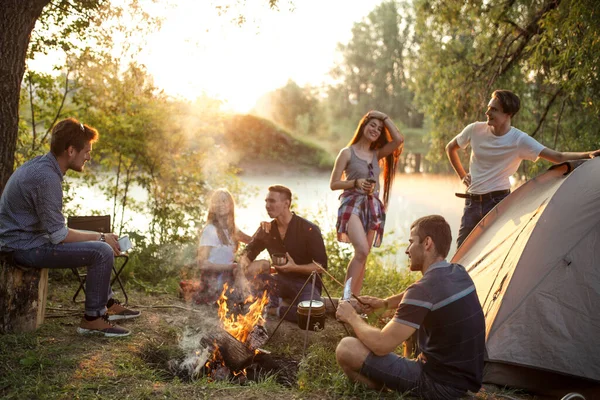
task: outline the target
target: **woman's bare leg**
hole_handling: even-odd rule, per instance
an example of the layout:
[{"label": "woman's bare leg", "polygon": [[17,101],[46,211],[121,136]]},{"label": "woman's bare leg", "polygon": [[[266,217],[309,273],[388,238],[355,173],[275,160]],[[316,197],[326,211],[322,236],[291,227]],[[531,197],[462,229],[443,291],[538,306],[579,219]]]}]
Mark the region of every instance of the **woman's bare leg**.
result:
[{"label": "woman's bare leg", "polygon": [[[356,289],[357,290],[355,293],[353,288],[353,292],[354,294],[359,295],[360,292],[362,288],[362,286],[364,282],[364,278],[366,270],[366,259],[363,267],[360,272],[357,282],[359,284]],[[366,254],[369,254],[372,247],[373,239],[374,241],[375,232],[374,230],[370,230],[367,234],[368,253]]]},{"label": "woman's bare leg", "polygon": [[346,276],[346,281],[351,277],[353,277],[351,287],[352,293],[359,296],[362,286],[362,280],[364,277],[365,264],[371,247],[368,240],[368,236],[373,236],[365,233],[363,226],[358,216],[354,214],[350,216],[348,223],[347,234],[354,249],[354,255],[349,264]]}]

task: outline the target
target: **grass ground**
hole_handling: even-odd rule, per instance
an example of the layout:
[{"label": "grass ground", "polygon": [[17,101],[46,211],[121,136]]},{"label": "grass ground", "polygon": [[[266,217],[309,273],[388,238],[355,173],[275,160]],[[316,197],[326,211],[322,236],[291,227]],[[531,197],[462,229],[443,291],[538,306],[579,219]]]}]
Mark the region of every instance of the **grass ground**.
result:
[{"label": "grass ground", "polygon": [[[204,378],[191,380],[174,373],[168,367],[170,360],[181,359],[186,354],[180,345],[184,330],[195,329],[215,322],[207,315],[216,311],[212,308],[202,309],[197,307],[192,310],[175,295],[149,295],[139,292],[129,293],[131,306],[143,312],[140,318],[122,324],[133,332],[130,337],[115,339],[79,336],[76,331],[82,312],[82,305],[70,302],[70,295],[75,289],[74,285],[50,281],[46,322],[35,332],[23,334],[11,334],[0,336],[0,398],[7,399],[259,399],[373,399],[377,398],[394,399],[410,398],[396,393],[377,393],[349,383],[335,363],[334,348],[345,333],[342,325],[329,318],[323,331],[309,334],[306,356],[302,357],[304,341],[304,334],[295,324],[284,322],[265,347],[275,355],[288,357],[300,362],[296,382],[291,387],[280,385],[273,375],[244,385],[228,382],[212,382]],[[501,392],[497,395],[481,392],[476,399],[517,398],[512,392]],[[276,321],[270,321],[267,326],[268,332],[273,332]]]}]

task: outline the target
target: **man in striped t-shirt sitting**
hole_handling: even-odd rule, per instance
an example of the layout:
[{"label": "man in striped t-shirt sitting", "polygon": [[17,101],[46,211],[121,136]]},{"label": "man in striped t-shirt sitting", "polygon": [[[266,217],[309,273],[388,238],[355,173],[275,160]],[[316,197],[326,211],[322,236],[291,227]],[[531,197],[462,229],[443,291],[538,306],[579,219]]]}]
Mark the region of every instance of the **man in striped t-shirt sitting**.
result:
[{"label": "man in striped t-shirt sitting", "polygon": [[[353,327],[357,337],[345,337],[338,346],[335,354],[339,364],[350,379],[378,389],[384,386],[402,392],[410,391],[414,395],[430,399],[454,399],[462,397],[468,391],[477,392],[481,386],[485,338],[485,321],[473,282],[463,266],[445,261],[452,240],[449,226],[442,216],[433,215],[418,219],[411,226],[409,245],[406,251],[409,257],[411,271],[422,271],[422,278],[410,286],[403,293],[384,299],[367,296],[360,297],[366,312],[385,307],[396,308],[395,316],[382,330],[370,326],[362,320],[348,301],[341,301],[337,311],[337,318]],[[419,353],[416,359],[407,359],[392,352],[417,331],[418,335]]]}]

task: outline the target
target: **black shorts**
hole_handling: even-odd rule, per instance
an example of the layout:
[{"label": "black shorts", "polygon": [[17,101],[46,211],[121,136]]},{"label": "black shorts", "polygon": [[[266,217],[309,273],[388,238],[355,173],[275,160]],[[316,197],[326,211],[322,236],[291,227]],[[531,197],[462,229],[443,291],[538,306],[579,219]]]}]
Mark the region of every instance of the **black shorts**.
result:
[{"label": "black shorts", "polygon": [[377,356],[370,352],[360,370],[360,374],[376,382],[383,384],[388,388],[402,393],[407,392],[413,395],[429,399],[457,399],[463,397],[466,393],[466,391],[441,384],[434,381],[423,373],[423,362],[418,359],[408,359],[393,353],[390,353],[384,356]]}]

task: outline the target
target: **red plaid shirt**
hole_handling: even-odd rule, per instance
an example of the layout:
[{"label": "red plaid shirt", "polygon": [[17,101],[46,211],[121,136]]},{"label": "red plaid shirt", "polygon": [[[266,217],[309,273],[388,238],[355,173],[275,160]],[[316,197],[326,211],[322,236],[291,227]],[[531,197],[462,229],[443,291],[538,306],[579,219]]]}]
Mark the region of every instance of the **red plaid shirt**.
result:
[{"label": "red plaid shirt", "polygon": [[338,217],[336,227],[338,240],[341,242],[350,242],[347,232],[348,222],[352,213],[359,217],[366,232],[374,229],[376,233],[373,246],[379,247],[381,243],[384,230],[385,216],[384,206],[378,197],[378,192],[371,195],[355,190],[346,190],[340,196],[341,204],[338,211]]}]

